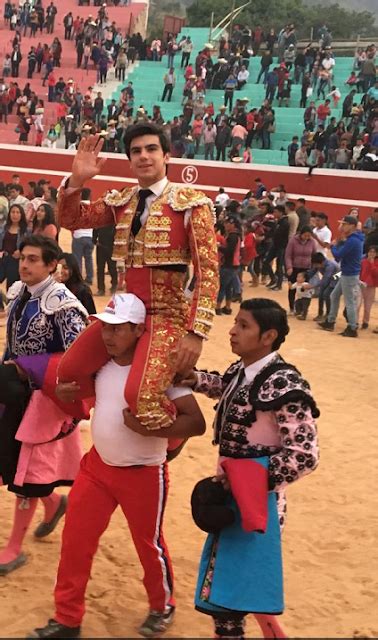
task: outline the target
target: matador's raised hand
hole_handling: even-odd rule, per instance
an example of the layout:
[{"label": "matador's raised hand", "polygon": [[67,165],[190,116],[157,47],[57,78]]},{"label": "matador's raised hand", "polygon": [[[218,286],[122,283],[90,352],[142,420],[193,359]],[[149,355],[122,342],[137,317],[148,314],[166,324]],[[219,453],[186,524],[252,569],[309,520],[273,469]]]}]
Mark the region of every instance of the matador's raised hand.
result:
[{"label": "matador's raised hand", "polygon": [[82,138],[79,144],[72,166],[72,174],[69,180],[69,187],[76,188],[81,188],[87,180],[94,177],[100,172],[106,161],[106,158],[99,158],[99,154],[102,149],[104,143],[104,139],[98,135],[92,135],[87,138]]}]

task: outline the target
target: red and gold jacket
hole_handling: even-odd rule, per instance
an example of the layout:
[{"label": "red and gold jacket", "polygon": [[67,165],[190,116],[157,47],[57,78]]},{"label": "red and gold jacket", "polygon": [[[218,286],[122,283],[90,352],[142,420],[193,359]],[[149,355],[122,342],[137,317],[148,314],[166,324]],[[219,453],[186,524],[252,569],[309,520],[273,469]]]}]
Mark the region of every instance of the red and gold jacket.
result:
[{"label": "red and gold jacket", "polygon": [[92,203],[82,203],[80,190],[60,189],[58,197],[58,218],[61,226],[72,231],[81,228],[95,228],[115,224],[116,230],[114,244],[113,259],[125,261],[126,267],[156,267],[168,265],[188,265],[192,262],[194,267],[195,285],[187,330],[207,338],[213,322],[215,302],[218,290],[218,268],[217,247],[214,229],[214,216],[211,200],[203,193],[188,187],[180,187],[168,183],[162,194],[151,205],[147,220],[135,238],[131,234],[131,226],[138,202],[138,188],[125,188],[120,192],[113,190]]}]

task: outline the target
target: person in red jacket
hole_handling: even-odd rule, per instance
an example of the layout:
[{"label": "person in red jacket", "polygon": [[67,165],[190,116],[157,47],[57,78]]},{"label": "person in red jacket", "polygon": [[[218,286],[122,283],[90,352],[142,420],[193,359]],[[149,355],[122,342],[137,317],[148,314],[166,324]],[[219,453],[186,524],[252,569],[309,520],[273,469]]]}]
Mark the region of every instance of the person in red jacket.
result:
[{"label": "person in red jacket", "polygon": [[329,117],[331,113],[330,105],[330,101],[328,98],[324,103],[320,104],[317,109],[317,125],[321,124],[324,126],[327,119],[327,117]]},{"label": "person in red jacket", "polygon": [[254,261],[257,255],[256,243],[256,239],[255,234],[253,231],[252,223],[247,226],[246,233],[244,239],[243,246],[241,252],[241,260],[243,267],[246,266],[248,271],[251,276],[252,280],[252,285],[257,287],[258,283],[258,277],[254,270]]},{"label": "person in red jacket", "polygon": [[363,329],[368,329],[371,310],[375,298],[376,288],[378,285],[378,251],[377,247],[370,247],[366,256],[361,263],[361,268],[360,279],[364,284],[366,286],[362,286],[362,294],[361,307],[363,305],[363,319],[361,327]]}]

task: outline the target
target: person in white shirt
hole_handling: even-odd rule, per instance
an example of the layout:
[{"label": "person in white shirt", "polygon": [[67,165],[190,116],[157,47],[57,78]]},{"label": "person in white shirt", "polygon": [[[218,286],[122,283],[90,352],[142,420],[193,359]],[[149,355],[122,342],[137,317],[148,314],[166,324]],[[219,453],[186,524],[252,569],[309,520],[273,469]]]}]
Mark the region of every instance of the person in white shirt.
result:
[{"label": "person in white shirt", "polygon": [[185,67],[185,68],[189,65],[190,57],[191,54],[193,49],[193,44],[190,37],[188,36],[183,42],[181,45],[182,54],[181,63],[181,68]]},{"label": "person in white shirt", "polygon": [[240,70],[237,76],[238,86],[239,91],[248,81],[249,77],[249,72],[246,67],[245,65],[242,65]]},{"label": "person in white shirt", "polygon": [[361,153],[364,148],[364,146],[363,142],[361,138],[356,139],[356,144],[353,148],[351,162],[351,167],[352,169],[356,169],[358,162],[360,159]]},{"label": "person in white shirt", "polygon": [[316,214],[315,221],[315,226],[313,229],[313,235],[318,245],[318,251],[327,257],[328,255],[328,250],[330,247],[332,238],[332,234],[331,230],[328,226],[328,216],[324,213],[320,212]]},{"label": "person in white shirt", "polygon": [[313,290],[311,286],[306,280],[306,272],[300,272],[297,274],[296,283],[289,283],[289,289],[296,291],[295,306],[295,314],[298,320],[306,320],[311,301]]},{"label": "person in white shirt", "polygon": [[[147,430],[128,410],[124,396],[124,390],[138,340],[145,330],[146,308],[140,299],[133,294],[115,294],[103,313],[94,316],[102,325],[102,338],[111,360],[100,369],[95,378],[95,405],[92,423],[92,447],[82,460],[81,467],[71,492],[62,539],[62,549],[55,590],[56,614],[44,628],[34,629],[32,637],[49,638],[55,637],[78,638],[84,611],[85,590],[100,537],[108,526],[112,514],[119,504],[125,516],[144,571],[144,585],[148,596],[150,612],[139,629],[140,634],[147,637],[162,633],[173,620],[175,608],[171,562],[163,534],[163,518],[168,489],[167,449],[168,444],[167,429]],[[176,406],[177,416],[169,431],[170,438],[184,439],[205,433],[204,418],[190,389],[183,387],[170,387],[166,393]],[[73,383],[58,383],[57,396],[68,402],[78,396],[79,384]]]},{"label": "person in white shirt", "polygon": [[225,191],[223,187],[219,187],[219,193],[216,197],[214,203],[223,207],[224,208],[230,199],[230,197]]},{"label": "person in white shirt", "polygon": [[9,186],[8,190],[9,208],[14,205],[21,205],[25,211],[31,202],[26,197],[22,195],[22,189],[21,185],[17,184],[13,184]]}]

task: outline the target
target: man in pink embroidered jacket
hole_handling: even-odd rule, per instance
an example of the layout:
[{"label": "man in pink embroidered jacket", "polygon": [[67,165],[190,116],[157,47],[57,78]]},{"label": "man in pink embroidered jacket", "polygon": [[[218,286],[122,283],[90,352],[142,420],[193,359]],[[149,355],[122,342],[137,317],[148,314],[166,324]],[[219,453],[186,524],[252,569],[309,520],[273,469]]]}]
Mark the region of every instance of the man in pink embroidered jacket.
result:
[{"label": "man in pink embroidered jacket", "polygon": [[[241,360],[231,365],[223,375],[197,371],[194,390],[219,400],[214,421],[214,444],[219,444],[219,457],[243,458],[270,457],[269,474],[269,489],[278,492],[278,504],[281,526],[284,522],[285,503],[284,492],[288,485],[314,470],[318,463],[318,444],[315,420],[319,413],[308,383],[293,365],[286,363],[276,351],[285,338],[285,333],[274,341],[263,356],[249,363],[248,351],[254,351],[254,345],[248,334],[246,323],[251,316],[255,331],[264,333],[264,328],[258,324],[259,315],[278,313],[283,310],[271,300],[254,299],[243,302],[230,334],[231,351],[241,356]],[[289,331],[285,314],[285,325],[281,331]]]},{"label": "man in pink embroidered jacket", "polygon": [[[248,459],[266,458],[268,472],[266,478],[269,492],[276,492],[277,497],[275,517],[282,530],[286,511],[285,490],[291,483],[312,472],[318,464],[318,444],[315,420],[319,413],[308,384],[294,366],[285,362],[277,352],[289,330],[286,311],[275,301],[267,299],[251,299],[243,302],[230,333],[231,348],[241,359],[230,366],[223,375],[201,371],[192,372],[182,383],[211,398],[219,398],[214,423],[214,444],[219,445],[219,460],[217,476],[225,488],[231,490],[234,500],[238,501],[238,489],[244,485],[246,496],[250,491],[252,508],[254,487],[249,484],[250,480],[244,462]],[[249,539],[240,527],[226,538],[237,546],[237,557],[243,557],[243,569],[235,569],[233,577],[222,571],[221,544],[217,546],[207,572],[203,577],[207,588],[197,590],[196,609],[213,616],[216,637],[229,636],[244,637],[244,619],[247,613],[253,613],[265,637],[286,637],[275,616],[264,612],[281,613],[283,610],[264,608],[256,602],[256,593],[249,595],[252,585],[258,580],[258,601],[268,601],[275,581],[280,582],[280,576],[273,574],[266,568],[269,576],[266,582],[257,578],[258,558],[251,567],[247,544]],[[222,613],[210,609],[211,598],[219,600],[220,590],[227,594],[227,604],[221,603]],[[233,467],[238,466],[239,486],[233,484],[234,477],[226,475],[225,468],[230,469],[231,458]],[[221,589],[219,585],[219,575],[223,575]]]}]

